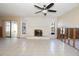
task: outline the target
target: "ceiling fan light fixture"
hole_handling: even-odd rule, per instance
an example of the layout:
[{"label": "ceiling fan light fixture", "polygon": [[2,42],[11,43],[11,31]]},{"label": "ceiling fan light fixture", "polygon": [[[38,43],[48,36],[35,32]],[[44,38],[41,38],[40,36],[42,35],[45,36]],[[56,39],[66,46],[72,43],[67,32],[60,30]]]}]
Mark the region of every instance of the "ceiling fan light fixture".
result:
[{"label": "ceiling fan light fixture", "polygon": [[44,16],[48,15],[46,14],[48,13],[44,13]]},{"label": "ceiling fan light fixture", "polygon": [[41,12],[46,13],[47,13],[47,10],[44,10]]},{"label": "ceiling fan light fixture", "polygon": [[43,5],[43,7],[42,7],[35,5],[34,6],[39,9],[42,10],[35,13],[36,14],[42,12],[46,17],[48,11],[49,12],[56,12],[56,10],[50,10],[50,9],[54,4],[55,3],[51,3],[48,5]]}]

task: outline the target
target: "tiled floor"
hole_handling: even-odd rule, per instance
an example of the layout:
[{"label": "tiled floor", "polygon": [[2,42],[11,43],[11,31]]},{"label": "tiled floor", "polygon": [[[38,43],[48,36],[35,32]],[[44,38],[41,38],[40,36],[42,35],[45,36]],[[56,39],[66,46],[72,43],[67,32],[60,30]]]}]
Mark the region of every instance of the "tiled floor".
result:
[{"label": "tiled floor", "polygon": [[[79,50],[79,39],[76,39],[75,48]],[[73,39],[70,39],[70,46],[73,46]],[[68,39],[66,39],[66,43],[68,44]],[[65,39],[61,40],[64,41],[64,40]]]},{"label": "tiled floor", "polygon": [[18,55],[17,56],[23,55],[21,56],[63,56],[63,55],[67,56],[65,55],[70,56],[70,55],[73,56],[79,56],[79,51],[75,49],[74,48],[67,45],[60,41],[56,39],[49,39],[51,40],[47,39],[49,40],[44,39],[46,40],[42,39],[19,39],[15,38],[9,39],[11,38],[7,38],[3,39],[0,39],[0,53],[1,57],[3,55],[7,56],[5,55],[9,55],[10,57],[10,55],[14,56]]}]

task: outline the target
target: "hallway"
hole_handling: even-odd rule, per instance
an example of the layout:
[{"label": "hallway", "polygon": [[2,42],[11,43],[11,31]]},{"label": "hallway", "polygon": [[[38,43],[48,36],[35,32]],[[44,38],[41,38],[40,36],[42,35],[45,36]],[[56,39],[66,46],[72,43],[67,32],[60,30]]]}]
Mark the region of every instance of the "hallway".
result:
[{"label": "hallway", "polygon": [[65,44],[59,40],[55,39],[47,40],[49,39],[24,39],[10,38],[3,38],[5,39],[0,39],[0,55],[11,56],[9,55],[13,56],[17,56],[15,55],[20,56],[79,56],[79,51],[75,49],[74,48],[69,46],[70,45]]}]

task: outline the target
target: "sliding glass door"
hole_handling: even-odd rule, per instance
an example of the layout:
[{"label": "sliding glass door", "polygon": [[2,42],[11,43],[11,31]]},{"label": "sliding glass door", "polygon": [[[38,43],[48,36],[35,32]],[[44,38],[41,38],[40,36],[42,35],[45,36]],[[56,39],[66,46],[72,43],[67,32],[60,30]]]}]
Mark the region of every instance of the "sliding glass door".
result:
[{"label": "sliding glass door", "polygon": [[5,21],[5,36],[9,38],[16,37],[17,37],[17,22],[15,21]]},{"label": "sliding glass door", "polygon": [[5,36],[7,37],[11,37],[10,28],[10,21],[6,21],[5,24]]},{"label": "sliding glass door", "polygon": [[16,21],[11,21],[11,37],[17,37],[17,25]]}]

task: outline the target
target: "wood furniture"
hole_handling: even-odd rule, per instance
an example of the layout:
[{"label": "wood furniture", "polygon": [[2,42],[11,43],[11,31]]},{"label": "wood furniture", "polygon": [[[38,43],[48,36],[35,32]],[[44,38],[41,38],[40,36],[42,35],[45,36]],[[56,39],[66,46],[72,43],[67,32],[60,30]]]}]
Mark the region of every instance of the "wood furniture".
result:
[{"label": "wood furniture", "polygon": [[68,43],[70,46],[70,41],[71,35],[70,37],[71,31],[70,27],[68,30]]},{"label": "wood furniture", "polygon": [[[77,39],[79,39],[79,28],[69,28],[65,28],[65,31],[66,33],[62,35],[66,35],[66,39],[71,38],[69,39],[73,39],[74,34],[73,30],[74,32],[74,29],[76,30],[75,33],[76,34],[75,37]],[[60,28],[57,28],[57,39],[63,39],[65,38],[60,36],[62,36],[60,33]]]},{"label": "wood furniture", "polygon": [[75,49],[76,39],[76,29],[74,27],[73,32],[73,46]]},{"label": "wood furniture", "polygon": [[68,44],[71,45],[72,45],[72,44],[70,44],[71,39],[73,42],[73,47],[75,48],[76,46],[76,39],[79,39],[79,28],[65,28],[65,34],[61,35],[60,33],[60,29],[58,27],[57,32],[57,39],[62,39],[60,40],[64,39],[64,42],[65,44],[68,39]]},{"label": "wood furniture", "polygon": [[0,38],[4,37],[3,36],[3,29],[4,28],[0,27]]}]

